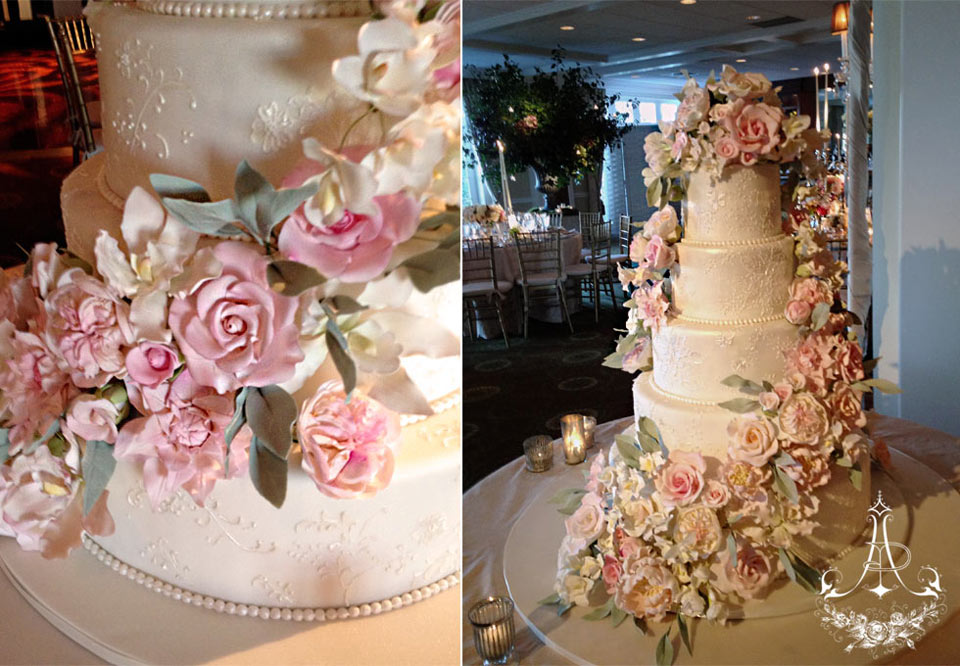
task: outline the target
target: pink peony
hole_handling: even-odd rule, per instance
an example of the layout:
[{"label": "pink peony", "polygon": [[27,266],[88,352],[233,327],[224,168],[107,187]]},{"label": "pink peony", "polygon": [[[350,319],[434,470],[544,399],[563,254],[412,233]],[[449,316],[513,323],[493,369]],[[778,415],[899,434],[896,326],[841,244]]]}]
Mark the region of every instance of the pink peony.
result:
[{"label": "pink peony", "polygon": [[763,466],[778,451],[777,434],[775,426],[765,419],[752,416],[742,416],[734,419],[728,425],[727,431],[732,440],[729,450],[729,454],[731,458],[744,461],[758,467]]},{"label": "pink peony", "polygon": [[796,388],[804,388],[819,395],[826,395],[828,385],[836,376],[836,364],[833,357],[834,353],[834,342],[832,337],[819,335],[810,335],[800,341],[797,346],[786,352],[786,369],[789,376],[799,375],[804,380],[798,384]]},{"label": "pink peony", "polygon": [[132,342],[133,334],[129,321],[129,306],[113,295],[106,285],[76,267],[62,273],[55,287],[48,295],[44,303],[47,315],[46,337],[49,346],[63,361],[70,370],[74,384],[82,388],[97,387],[125,373],[123,347]]},{"label": "pink peony", "polygon": [[770,481],[771,473],[768,467],[758,467],[744,461],[731,459],[723,464],[720,471],[721,478],[733,495],[743,500],[757,502],[763,502],[767,497],[764,486]]},{"label": "pink peony", "polygon": [[853,383],[864,378],[862,351],[859,345],[855,342],[844,340],[839,343],[839,347],[836,356],[836,360],[840,377],[846,382]]},{"label": "pink peony", "polygon": [[772,559],[761,551],[748,544],[743,544],[738,547],[736,567],[731,560],[728,549],[724,548],[718,554],[717,562],[711,566],[711,579],[719,591],[726,593],[735,593],[745,599],[761,598],[774,579],[775,569]]},{"label": "pink peony", "polygon": [[644,253],[644,266],[651,269],[657,270],[669,268],[676,260],[676,252],[662,237],[654,235],[647,244]]},{"label": "pink peony", "polygon": [[[345,282],[365,282],[377,277],[387,268],[395,246],[411,238],[419,225],[420,203],[401,192],[383,196],[372,196],[371,203],[362,210],[349,209],[344,205],[339,219],[330,220],[324,208],[326,202],[315,202],[319,195],[308,200],[293,213],[284,225],[279,236],[279,249],[289,258],[312,266],[327,278],[338,278]],[[283,182],[283,187],[298,187],[311,178],[328,173],[332,169],[317,161],[305,160]],[[351,173],[352,168],[340,169],[345,173]]]},{"label": "pink peony", "polygon": [[[81,487],[75,466],[80,453],[74,448],[68,451],[65,458],[55,457],[46,446],[40,446],[34,453],[17,456],[10,465],[0,466],[0,532],[16,537],[18,543],[23,550],[39,551],[46,557],[66,557],[70,550],[81,545],[81,532],[104,536],[114,533],[114,523],[107,509],[108,492],[104,491],[88,515],[83,516]],[[74,462],[73,469],[67,460]]]},{"label": "pink peony", "polygon": [[676,122],[678,127],[683,129],[690,130],[697,128],[698,124],[706,117],[710,106],[710,100],[709,93],[706,89],[697,87],[695,84],[689,87],[685,86],[685,95],[678,108],[676,114]]},{"label": "pink peony", "polygon": [[827,434],[830,424],[826,409],[822,403],[814,396],[808,393],[799,393],[792,396],[784,402],[779,414],[779,426],[781,431],[790,441],[801,444],[816,444]]},{"label": "pink peony", "polygon": [[663,620],[679,599],[679,586],[676,579],[667,567],[659,564],[649,563],[637,567],[635,572],[624,576],[615,595],[615,602],[617,607],[640,618],[647,618],[657,621]]},{"label": "pink peony", "polygon": [[702,455],[697,453],[675,450],[670,452],[666,464],[661,467],[655,481],[656,488],[660,493],[663,504],[667,506],[684,506],[690,504],[699,496],[704,484],[703,474],[706,468]]},{"label": "pink peony", "polygon": [[756,156],[768,154],[780,143],[780,127],[783,120],[783,109],[760,102],[751,104],[742,99],[738,99],[733,102],[729,111],[720,123],[728,130],[733,141],[742,153],[749,153]]},{"label": "pink peony", "polygon": [[169,325],[195,381],[223,393],[245,386],[264,386],[285,381],[293,376],[295,365],[305,357],[298,344],[299,328],[296,320],[298,299],[284,296],[271,289],[266,278],[267,259],[248,244],[237,242],[220,242],[212,251],[223,266],[221,276],[199,281],[188,294],[173,300],[170,306]]},{"label": "pink peony", "polygon": [[311,477],[321,492],[331,497],[341,499],[358,499],[371,497],[387,487],[392,477],[394,466],[394,450],[399,432],[397,419],[373,401],[355,392],[348,401],[341,385],[331,381],[321,385],[313,396],[303,403],[297,423],[297,430],[303,453],[303,468]]},{"label": "pink peony", "polygon": [[[185,369],[173,382],[162,384],[163,399],[149,404],[157,410],[126,423],[119,433],[115,450],[116,459],[142,463],[144,485],[154,507],[171,496],[181,487],[189,493],[198,504],[202,505],[218,480],[226,478],[224,471],[227,448],[223,433],[234,414],[234,396],[217,394],[212,388],[197,383],[189,369]],[[242,474],[246,465],[249,431],[243,428],[231,444],[230,469],[231,476]],[[130,397],[134,402],[136,391]]]},{"label": "pink peony", "polygon": [[790,449],[790,454],[798,464],[785,466],[784,470],[795,482],[802,489],[811,489],[823,486],[830,480],[831,472],[828,459],[812,449],[807,447],[794,447]]},{"label": "pink peony", "polygon": [[648,241],[641,233],[636,233],[632,239],[629,248],[629,256],[631,261],[638,264],[642,264],[643,263]]},{"label": "pink peony", "polygon": [[798,278],[793,281],[790,288],[790,294],[791,300],[801,301],[809,305],[811,309],[820,303],[832,304],[834,299],[833,291],[828,282],[812,277]]},{"label": "pink peony", "polygon": [[77,435],[87,441],[97,440],[112,444],[116,442],[118,409],[111,401],[105,398],[98,398],[92,394],[85,393],[76,397],[69,406],[66,414],[64,430],[69,439]]},{"label": "pink peony", "polygon": [[666,323],[670,303],[662,291],[663,281],[659,280],[650,285],[645,285],[634,292],[633,299],[636,306],[637,318],[642,320],[645,327],[655,332],[659,331],[660,327]]},{"label": "pink peony", "polygon": [[168,345],[146,341],[133,348],[127,353],[125,361],[129,377],[134,381],[143,386],[154,387],[173,376],[180,363],[176,350]]},{"label": "pink peony", "polygon": [[862,408],[862,396],[859,392],[851,388],[848,384],[838,382],[833,388],[832,392],[828,399],[828,403],[834,419],[842,423],[846,430],[851,431],[865,426],[867,421]]}]

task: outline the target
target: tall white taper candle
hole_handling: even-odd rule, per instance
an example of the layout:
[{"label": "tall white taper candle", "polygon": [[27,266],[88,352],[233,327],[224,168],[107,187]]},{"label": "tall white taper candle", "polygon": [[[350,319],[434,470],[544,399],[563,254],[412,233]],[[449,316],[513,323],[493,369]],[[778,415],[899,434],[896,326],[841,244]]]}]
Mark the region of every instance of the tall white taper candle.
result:
[{"label": "tall white taper candle", "polygon": [[816,122],[816,130],[819,132],[821,128],[820,109],[819,104],[819,68],[816,66],[813,70],[814,74],[815,90],[815,100]]},{"label": "tall white taper candle", "polygon": [[509,186],[504,156],[505,146],[502,141],[498,140],[496,141],[499,153],[499,158],[502,192],[503,205],[508,214],[512,211],[512,203],[510,199]]}]

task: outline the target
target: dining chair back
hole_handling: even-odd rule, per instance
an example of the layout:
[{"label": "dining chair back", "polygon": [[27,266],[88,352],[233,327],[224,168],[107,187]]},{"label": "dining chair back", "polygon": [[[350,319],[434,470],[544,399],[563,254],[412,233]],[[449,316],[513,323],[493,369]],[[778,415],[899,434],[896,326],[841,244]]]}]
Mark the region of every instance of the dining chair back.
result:
[{"label": "dining chair back", "polygon": [[579,220],[581,231],[582,232],[585,224],[595,223],[601,221],[602,217],[601,213],[597,212],[580,212],[579,215]]},{"label": "dining chair back", "polygon": [[629,215],[619,215],[619,249],[621,253],[627,254],[629,253],[629,249],[635,229]]},{"label": "dining chair back", "polygon": [[573,333],[573,328],[566,302],[566,295],[564,285],[565,275],[561,248],[560,229],[552,229],[545,231],[539,231],[517,234],[514,245],[516,250],[520,271],[520,283],[523,295],[523,326],[524,338],[528,336],[529,315],[531,303],[535,300],[558,299],[564,319]]},{"label": "dining chair back", "polygon": [[562,228],[563,216],[562,212],[557,211],[553,211],[548,213],[549,219],[549,228]]},{"label": "dining chair back", "polygon": [[493,249],[493,243],[491,238],[463,239],[462,246],[462,279],[463,283],[494,281],[496,273],[495,264],[495,257]]},{"label": "dining chair back", "polygon": [[71,133],[71,141],[75,166],[98,150],[94,134],[94,125],[85,101],[73,54],[91,51],[95,48],[92,35],[83,16],[56,18],[44,15],[45,20],[55,54],[67,104],[67,112]]},{"label": "dining chair back", "polygon": [[503,316],[502,303],[505,299],[505,295],[513,287],[513,283],[497,280],[496,265],[496,256],[492,239],[488,238],[464,239],[462,245],[462,271],[463,319],[471,339],[474,339],[474,331],[479,322],[489,318],[487,314],[491,308],[495,311],[506,347],[510,347]]}]

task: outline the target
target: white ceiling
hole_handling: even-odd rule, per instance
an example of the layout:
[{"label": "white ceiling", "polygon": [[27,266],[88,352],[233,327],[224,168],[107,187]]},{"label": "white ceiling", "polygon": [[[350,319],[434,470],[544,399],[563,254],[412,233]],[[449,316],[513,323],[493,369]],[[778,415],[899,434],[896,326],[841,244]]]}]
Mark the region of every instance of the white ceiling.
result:
[{"label": "white ceiling", "polygon": [[[609,91],[625,97],[667,98],[682,85],[682,68],[703,81],[711,70],[719,71],[726,62],[742,71],[764,72],[773,81],[811,75],[813,67],[829,62],[834,69],[841,54],[839,37],[829,35],[833,0],[700,0],[692,5],[683,5],[677,0],[462,0],[464,64],[486,66],[500,62],[505,52],[526,69],[549,64],[550,52],[559,45],[566,49],[568,58],[590,66],[604,77]],[[644,42],[632,42],[633,37],[646,37]],[[561,26],[574,26],[571,31],[560,30]],[[736,58],[746,58],[746,63],[735,63]]]}]

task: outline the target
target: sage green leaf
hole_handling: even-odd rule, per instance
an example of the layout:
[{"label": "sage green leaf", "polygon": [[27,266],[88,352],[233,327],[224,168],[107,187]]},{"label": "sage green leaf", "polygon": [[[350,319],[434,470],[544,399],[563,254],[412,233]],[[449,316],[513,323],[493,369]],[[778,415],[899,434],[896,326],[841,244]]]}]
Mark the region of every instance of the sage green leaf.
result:
[{"label": "sage green leaf", "polygon": [[848,471],[849,478],[851,483],[858,492],[862,490],[862,471],[859,462],[852,465]]},{"label": "sage green leaf", "polygon": [[898,394],[902,393],[902,389],[894,383],[888,380],[880,378],[865,379],[857,383],[862,383],[874,389],[887,394]]},{"label": "sage green leaf", "polygon": [[654,421],[648,417],[644,416],[639,418],[638,424],[641,430],[649,435],[653,438],[659,441],[660,437],[659,429]]},{"label": "sage green leaf", "polygon": [[171,198],[163,198],[162,202],[165,208],[181,223],[192,230],[202,234],[226,238],[243,236],[242,230],[233,224],[238,219],[234,202],[230,200],[201,203]]},{"label": "sage green leaf", "polygon": [[782,548],[778,548],[779,558],[789,579],[796,584],[797,580],[797,576],[795,570],[791,561],[785,550]]},{"label": "sage green leaf", "polygon": [[419,230],[433,230],[437,229],[445,224],[455,225],[459,223],[460,216],[459,209],[455,210],[450,210],[427,217],[420,222]]},{"label": "sage green leaf", "polygon": [[692,650],[686,618],[682,613],[678,612],[677,617],[678,626],[680,637],[688,652],[692,657]]},{"label": "sage green leaf", "polygon": [[777,466],[789,466],[798,464],[796,460],[788,453],[785,451],[781,451],[773,460]]},{"label": "sage green leaf", "polygon": [[759,401],[746,398],[736,398],[731,400],[719,403],[718,406],[737,413],[746,413],[756,410],[760,405]]},{"label": "sage green leaf", "polygon": [[814,593],[819,593],[821,586],[821,573],[806,563],[796,553],[790,552],[788,554],[794,567],[795,571],[802,586]]},{"label": "sage green leaf", "polygon": [[258,441],[280,459],[286,460],[292,443],[291,428],[297,416],[297,408],[292,396],[276,384],[263,387],[250,387],[245,400],[244,411],[246,420]]},{"label": "sage green leaf", "polygon": [[653,207],[660,208],[659,203],[663,193],[663,184],[662,179],[657,178],[647,189],[646,194],[646,199],[648,207]]},{"label": "sage green leaf", "polygon": [[83,498],[83,514],[86,516],[94,506],[106,487],[116,467],[116,460],[113,453],[113,446],[103,441],[95,440],[87,440],[81,464],[81,469],[84,481]]},{"label": "sage green leaf", "polygon": [[332,320],[329,320],[327,326],[325,337],[327,347],[342,381],[345,393],[349,396],[356,386],[357,372],[355,363],[348,353],[346,341],[342,334],[336,326],[331,326]]},{"label": "sage green leaf", "polygon": [[742,392],[750,394],[758,394],[765,390],[763,386],[752,381],[735,374],[733,374],[722,380],[721,383],[727,386],[738,389]]},{"label": "sage green leaf", "polygon": [[308,289],[321,285],[326,281],[315,269],[299,262],[288,260],[276,260],[268,264],[266,271],[267,280],[273,290],[285,296],[297,296]]},{"label": "sage green leaf", "polygon": [[829,319],[830,311],[830,304],[826,303],[818,303],[814,308],[811,316],[812,328],[815,331],[819,330],[826,324]]},{"label": "sage green leaf", "polygon": [[3,465],[9,459],[9,448],[10,444],[9,439],[9,428],[2,428],[0,431],[0,465]]},{"label": "sage green leaf", "polygon": [[614,352],[604,358],[601,366],[616,369],[623,369],[623,354],[618,352]]},{"label": "sage green leaf", "polygon": [[164,174],[150,174],[149,178],[152,186],[159,197],[177,199],[202,203],[211,201],[211,197],[201,185],[193,181],[176,176]]},{"label": "sage green leaf", "polygon": [[412,257],[401,265],[406,269],[415,288],[422,293],[426,293],[439,286],[459,280],[460,276],[459,256],[460,252],[459,244],[448,247],[441,247]]},{"label": "sage green leaf", "polygon": [[773,392],[774,388],[772,384],[768,381],[767,380],[763,380],[762,384],[764,391],[769,392]]},{"label": "sage green leaf", "polygon": [[605,619],[611,614],[613,606],[613,599],[611,598],[604,605],[595,609],[589,613],[583,616],[583,619],[589,621],[599,621]]},{"label": "sage green leaf", "polygon": [[337,295],[325,300],[325,303],[329,303],[332,307],[336,314],[341,315],[355,314],[368,309],[368,307],[360,303],[351,297],[343,295]]},{"label": "sage green leaf", "polygon": [[731,564],[731,566],[735,568],[738,566],[737,561],[737,549],[736,540],[734,535],[732,531],[727,534],[727,546]]},{"label": "sage green leaf", "polygon": [[776,490],[784,497],[793,504],[799,504],[798,490],[794,481],[782,468],[775,466],[774,469],[775,474],[774,478]]},{"label": "sage green leaf", "polygon": [[878,364],[882,357],[877,357],[872,359],[867,359],[863,361],[863,370],[866,375],[870,375],[876,368]]},{"label": "sage green leaf", "polygon": [[619,453],[627,465],[636,469],[640,469],[639,458],[639,451],[636,445],[626,437],[620,436],[616,436],[615,441]]},{"label": "sage green leaf", "polygon": [[251,479],[256,490],[275,507],[280,508],[284,502],[286,493],[288,465],[286,460],[277,456],[254,435],[251,442],[249,461],[249,470]]},{"label": "sage green leaf", "polygon": [[628,617],[628,613],[614,606],[611,611],[611,619],[614,627],[618,627]]},{"label": "sage green leaf", "polygon": [[557,614],[559,616],[561,616],[568,612],[573,606],[573,604],[565,603],[561,603],[558,605]]},{"label": "sage green leaf", "polygon": [[269,217],[270,223],[268,233],[274,227],[288,217],[303,203],[311,197],[317,194],[318,188],[317,183],[309,183],[296,188],[279,190],[274,192],[269,205]]},{"label": "sage green leaf", "polygon": [[564,489],[557,493],[554,497],[549,500],[550,503],[558,504],[562,505],[556,510],[563,515],[572,515],[579,507],[583,497],[587,492],[583,489]]},{"label": "sage green leaf", "polygon": [[669,636],[670,632],[669,628],[661,637],[656,648],[656,662],[657,666],[669,666],[673,663],[674,655],[674,649]]},{"label": "sage green leaf", "polygon": [[853,461],[847,454],[835,460],[835,464],[842,467],[849,468],[853,467]]},{"label": "sage green leaf", "polygon": [[554,593],[538,601],[538,605],[552,605],[560,603],[560,597],[558,593]]},{"label": "sage green leaf", "polygon": [[235,175],[235,197],[242,221],[251,233],[262,239],[266,238],[268,232],[263,229],[260,222],[264,216],[260,209],[265,201],[274,190],[271,184],[244,159],[238,165]]},{"label": "sage green leaf", "polygon": [[229,473],[229,457],[231,444],[234,438],[246,421],[244,413],[244,406],[248,391],[248,387],[243,387],[237,393],[235,400],[235,412],[233,416],[224,431],[224,438],[227,446],[224,463],[225,473]]}]

